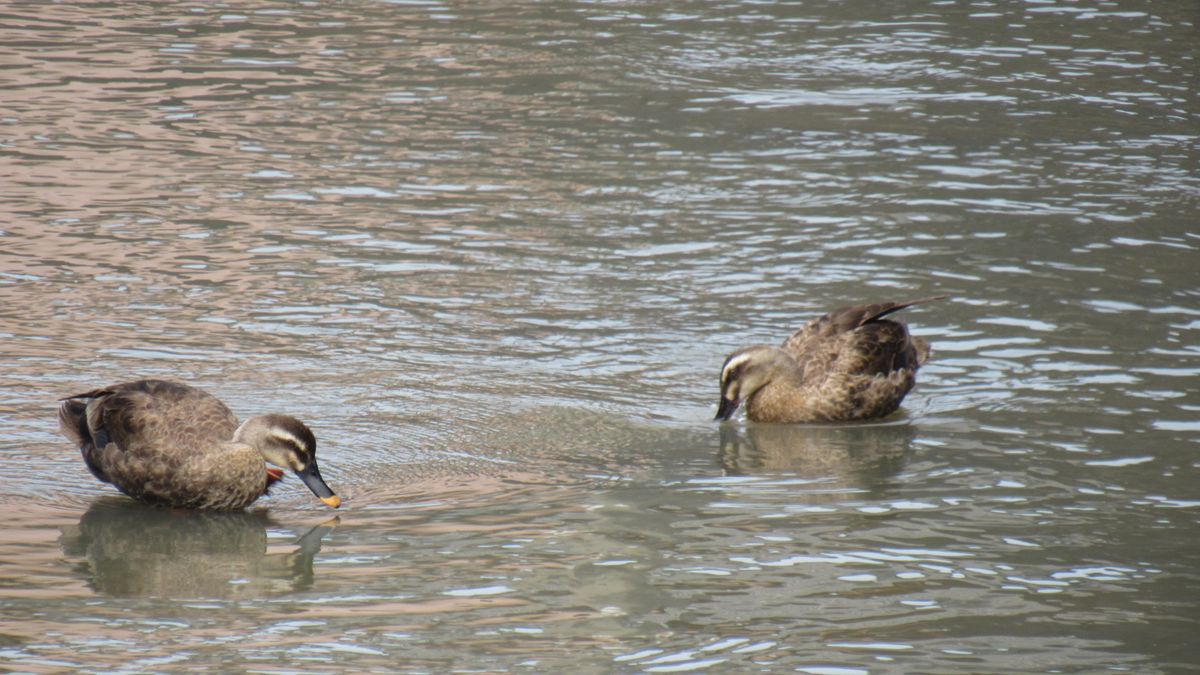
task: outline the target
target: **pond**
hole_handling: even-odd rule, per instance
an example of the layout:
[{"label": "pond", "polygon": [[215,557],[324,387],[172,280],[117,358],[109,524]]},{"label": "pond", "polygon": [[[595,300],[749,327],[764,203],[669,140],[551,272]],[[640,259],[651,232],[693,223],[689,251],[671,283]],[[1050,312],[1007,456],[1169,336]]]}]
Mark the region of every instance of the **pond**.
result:
[{"label": "pond", "polygon": [[[1026,3],[271,2],[8,4],[0,17],[5,83],[0,112],[0,421],[6,526],[0,534],[0,660],[20,672],[804,672],[1177,672],[1199,668],[1200,494],[1200,306],[1196,8],[1173,2]],[[285,411],[315,429],[323,477],[345,501],[327,510],[292,476],[244,513],[205,514],[143,508],[94,479],[56,426],[57,399],[110,383],[146,377],[180,379],[219,395],[240,416]],[[713,422],[722,359],[740,346],[778,343],[806,321],[840,305],[944,295],[897,315],[934,350],[899,415],[863,425],[778,426]]]}]

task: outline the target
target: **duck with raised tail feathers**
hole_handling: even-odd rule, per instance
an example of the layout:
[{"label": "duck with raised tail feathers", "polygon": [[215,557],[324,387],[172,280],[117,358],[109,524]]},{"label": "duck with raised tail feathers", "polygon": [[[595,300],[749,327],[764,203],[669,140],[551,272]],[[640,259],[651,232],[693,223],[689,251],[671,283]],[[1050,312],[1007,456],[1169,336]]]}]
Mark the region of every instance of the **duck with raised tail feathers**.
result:
[{"label": "duck with raised tail feathers", "polygon": [[233,510],[248,507],[284,475],[282,470],[265,466],[269,463],[293,471],[324,504],[336,508],[341,501],[322,480],[315,457],[315,437],[309,428],[291,416],[276,414],[253,416],[240,425],[234,415],[219,399],[199,389],[181,383],[159,380],[141,380],[118,384],[67,397],[59,409],[60,430],[79,447],[88,468],[100,481],[112,484],[122,492],[144,503],[188,509]]},{"label": "duck with raised tail feathers", "polygon": [[946,298],[938,296],[905,302],[888,302],[840,308],[809,322],[778,347],[761,345],[747,347],[730,354],[722,368],[720,380],[721,397],[715,420],[728,420],[744,401],[748,418],[754,422],[785,423],[828,423],[882,418],[894,412],[914,385],[917,371],[928,359],[931,351],[926,340],[912,337],[903,323],[884,317],[911,306]]}]

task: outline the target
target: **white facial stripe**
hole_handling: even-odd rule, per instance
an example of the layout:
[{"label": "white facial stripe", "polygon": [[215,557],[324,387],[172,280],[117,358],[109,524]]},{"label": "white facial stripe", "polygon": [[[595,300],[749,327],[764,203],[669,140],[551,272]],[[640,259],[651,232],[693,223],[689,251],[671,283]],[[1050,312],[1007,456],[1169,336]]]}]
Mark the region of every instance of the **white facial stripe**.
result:
[{"label": "white facial stripe", "polygon": [[751,359],[754,353],[745,353],[729,361],[725,366],[722,372],[722,382],[726,380],[729,373]]},{"label": "white facial stripe", "polygon": [[305,447],[303,442],[294,435],[283,429],[276,428],[271,430],[269,437],[285,445],[289,445],[298,449],[302,449]]}]

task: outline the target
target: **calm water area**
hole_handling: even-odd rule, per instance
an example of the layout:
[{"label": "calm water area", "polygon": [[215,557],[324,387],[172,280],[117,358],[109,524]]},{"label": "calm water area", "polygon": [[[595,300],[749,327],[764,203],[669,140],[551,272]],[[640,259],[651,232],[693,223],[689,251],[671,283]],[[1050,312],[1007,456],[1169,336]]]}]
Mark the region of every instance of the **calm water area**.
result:
[{"label": "calm water area", "polygon": [[[486,673],[1171,673],[1200,671],[1200,4],[1176,1],[744,2],[49,2],[0,3],[0,670],[13,672]],[[93,478],[56,426],[57,399],[105,384],[144,377],[184,379],[222,397],[238,415],[290,412],[314,428],[323,476],[345,502],[330,511],[291,476],[246,512],[208,515],[143,508]],[[738,346],[780,342],[803,322],[839,305],[949,295],[901,315],[934,349],[900,414],[877,423],[811,427],[713,423],[722,359]]]}]

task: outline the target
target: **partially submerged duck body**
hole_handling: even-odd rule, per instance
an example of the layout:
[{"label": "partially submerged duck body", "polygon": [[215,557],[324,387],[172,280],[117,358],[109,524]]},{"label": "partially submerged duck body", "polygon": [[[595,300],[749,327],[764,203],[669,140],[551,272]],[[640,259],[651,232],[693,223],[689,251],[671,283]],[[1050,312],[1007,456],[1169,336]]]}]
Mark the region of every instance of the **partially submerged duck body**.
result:
[{"label": "partially submerged duck body", "polygon": [[271,484],[281,479],[284,471],[267,467],[266,462],[295,472],[323,503],[336,508],[341,502],[322,480],[315,457],[315,437],[306,425],[291,416],[275,414],[256,416],[239,425],[235,416],[219,399],[199,389],[181,383],[159,380],[139,380],[106,387],[65,398],[58,412],[61,431],[79,447],[88,469],[101,481],[110,483],[131,497],[150,504],[193,509],[230,510],[247,507],[266,492]]},{"label": "partially submerged duck body", "polygon": [[716,420],[727,420],[744,401],[748,418],[755,422],[796,423],[827,423],[881,418],[894,412],[914,385],[917,371],[928,359],[930,352],[928,342],[911,336],[903,323],[883,317],[916,304],[941,299],[941,296],[900,303],[890,302],[840,308],[810,322],[787,339],[781,347],[760,345],[743,348],[728,356],[721,371],[721,397]]}]

